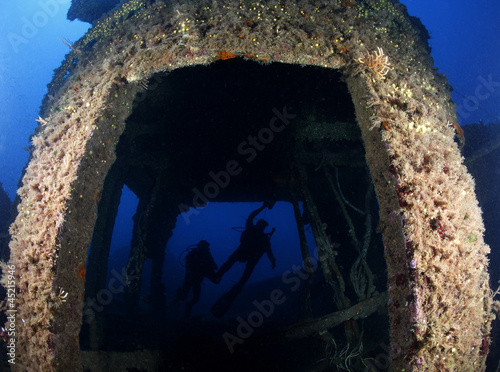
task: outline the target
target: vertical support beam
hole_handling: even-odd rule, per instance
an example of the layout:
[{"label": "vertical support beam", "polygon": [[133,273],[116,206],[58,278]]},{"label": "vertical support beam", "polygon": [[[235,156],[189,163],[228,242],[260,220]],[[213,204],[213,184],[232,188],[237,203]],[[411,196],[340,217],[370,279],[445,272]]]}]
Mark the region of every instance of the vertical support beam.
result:
[{"label": "vertical support beam", "polygon": [[[339,269],[336,263],[333,248],[329,238],[326,233],[326,225],[322,222],[306,182],[307,178],[306,169],[300,162],[296,161],[298,179],[306,209],[308,213],[316,243],[320,262],[326,282],[331,286],[334,292],[334,300],[338,310],[343,310],[350,307],[351,302],[345,294],[345,282]],[[357,325],[354,321],[344,322],[344,329],[348,342],[357,338],[359,334]],[[336,278],[332,277],[334,272]]]},{"label": "vertical support beam", "polygon": [[148,207],[150,200],[143,196],[140,196],[136,212],[133,218],[134,222],[133,233],[131,243],[131,247],[128,260],[126,267],[125,280],[125,302],[127,309],[131,315],[137,314],[139,303],[143,267],[146,259],[146,249],[145,241],[148,230]]},{"label": "vertical support beam", "polygon": [[[334,255],[333,246],[330,242],[326,234],[325,229],[313,200],[306,181],[307,178],[306,171],[303,165],[297,161],[297,172],[300,188],[303,196],[303,200],[310,220],[318,251],[320,264],[326,281],[333,286],[338,298],[337,305],[340,310],[347,308],[351,302],[344,296],[345,288],[345,283],[340,271],[335,262]],[[333,275],[335,275],[337,281],[334,280]]]},{"label": "vertical support beam", "polygon": [[175,226],[177,211],[175,203],[169,198],[170,192],[175,188],[174,181],[167,178],[166,174],[160,173],[157,177],[153,190],[149,193],[144,193],[147,197],[140,197],[136,214],[134,218],[134,227],[129,258],[126,269],[126,280],[125,296],[127,308],[133,314],[138,310],[142,277],[142,271],[146,258],[152,258],[152,271],[150,283],[150,303],[153,310],[162,313],[165,304],[164,289],[162,282],[162,272],[164,261],[164,250]]},{"label": "vertical support beam", "polygon": [[[91,247],[88,257],[88,262],[85,273],[85,304],[90,300],[93,304],[98,294],[106,285],[106,278],[110,248],[114,226],[122,193],[123,182],[120,176],[121,170],[115,163],[110,170],[105,180],[102,193],[98,207],[97,218],[93,233]],[[98,350],[102,348],[103,338],[102,313],[98,311],[92,311],[93,318],[84,319],[89,322],[90,342],[91,350]]]},{"label": "vertical support beam", "polygon": [[310,291],[314,272],[313,269],[304,227],[304,223],[298,201],[297,193],[293,185],[289,184],[290,194],[294,211],[295,220],[296,220],[299,237],[301,253],[307,278],[305,286],[302,291],[301,306],[304,312],[306,318],[312,317],[312,310],[310,298]]},{"label": "vertical support beam", "polygon": [[172,190],[179,190],[176,184],[177,180],[164,172],[161,172],[157,179],[152,198],[153,201],[150,210],[151,220],[150,228],[153,230],[148,233],[148,254],[152,261],[152,270],[150,284],[149,303],[152,311],[163,316],[166,302],[164,285],[162,282],[162,275],[164,263],[165,249],[168,241],[172,235],[175,227],[178,210],[176,201],[172,197],[178,194]]}]

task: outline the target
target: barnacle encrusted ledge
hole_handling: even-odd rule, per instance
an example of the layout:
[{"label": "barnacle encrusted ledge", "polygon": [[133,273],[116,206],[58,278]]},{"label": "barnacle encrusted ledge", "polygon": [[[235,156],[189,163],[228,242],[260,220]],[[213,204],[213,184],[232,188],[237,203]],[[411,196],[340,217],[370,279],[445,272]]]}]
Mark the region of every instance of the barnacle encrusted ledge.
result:
[{"label": "barnacle encrusted ledge", "polygon": [[266,64],[273,63],[312,65],[341,70],[349,87],[365,146],[367,160],[380,205],[380,228],[383,234],[388,276],[391,347],[390,351],[391,371],[483,371],[489,342],[490,304],[486,256],[489,250],[483,241],[483,224],[474,191],[474,182],[467,172],[454,139],[455,130],[446,123],[456,121],[455,109],[445,79],[433,68],[427,45],[426,32],[418,22],[407,15],[404,6],[390,0],[326,1],[219,1],[153,2],[130,1],[96,24],[74,47],[54,76],[40,114],[43,121],[32,138],[33,148],[19,193],[18,216],[11,228],[11,258],[8,264],[15,266],[17,324],[16,370],[70,371],[82,369],[78,336],[81,324],[84,283],[79,268],[85,265],[104,179],[115,158],[115,148],[136,99],[144,92],[145,82],[156,74],[192,65],[207,65],[218,60],[242,58]]}]

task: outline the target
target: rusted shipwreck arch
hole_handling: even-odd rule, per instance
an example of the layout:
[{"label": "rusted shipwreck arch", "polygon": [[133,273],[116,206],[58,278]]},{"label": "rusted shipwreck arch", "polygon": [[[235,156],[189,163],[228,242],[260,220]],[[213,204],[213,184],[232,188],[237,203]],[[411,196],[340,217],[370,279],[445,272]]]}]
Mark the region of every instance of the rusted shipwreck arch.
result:
[{"label": "rusted shipwreck arch", "polygon": [[425,33],[418,22],[408,17],[403,6],[393,1],[260,1],[250,2],[209,1],[196,4],[191,2],[157,2],[151,5],[131,0],[97,24],[77,43],[55,76],[43,105],[40,127],[32,139],[33,149],[19,192],[21,200],[16,221],[12,226],[11,257],[9,264],[15,266],[17,323],[16,370],[77,370],[82,368],[78,338],[82,317],[83,282],[81,278],[96,219],[98,204],[106,175],[116,158],[115,149],[136,100],[145,90],[144,82],[159,74],[186,66],[201,65],[239,57],[260,62],[308,65],[340,70],[351,94],[380,208],[380,219],[388,271],[389,307],[391,327],[391,371],[484,370],[491,317],[486,255],[489,249],[483,242],[483,224],[475,196],[473,181],[463,165],[452,124],[456,117],[446,81],[433,69],[426,42]]}]

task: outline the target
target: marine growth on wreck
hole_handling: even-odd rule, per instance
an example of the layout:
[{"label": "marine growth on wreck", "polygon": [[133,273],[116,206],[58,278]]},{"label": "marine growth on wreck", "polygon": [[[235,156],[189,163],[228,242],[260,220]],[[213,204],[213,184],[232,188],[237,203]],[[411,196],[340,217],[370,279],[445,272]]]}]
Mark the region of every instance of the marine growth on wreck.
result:
[{"label": "marine growth on wreck", "polygon": [[[259,357],[276,370],[330,370],[334,368],[403,371],[479,371],[485,368],[492,314],[483,223],[474,190],[474,183],[461,160],[455,110],[445,78],[432,67],[425,28],[396,1],[131,1],[125,2],[97,21],[84,37],[76,42],[55,74],[40,113],[40,125],[32,139],[31,157],[22,181],[17,219],[11,226],[10,261],[2,266],[4,287],[15,281],[16,301],[8,305],[16,310],[16,364],[12,370],[101,370],[107,367],[153,370],[210,367],[232,370],[258,366]],[[248,338],[230,320],[193,320],[190,330],[179,326],[161,280],[164,261],[173,259],[164,250],[178,221],[208,203],[268,201],[292,205],[303,268],[278,275],[275,290],[291,289],[289,279],[298,279],[299,292],[260,292],[258,299],[271,301],[286,321],[265,322],[242,313],[241,319],[252,326]],[[124,185],[138,198],[128,262],[111,287],[107,271],[112,233]],[[149,280],[148,317],[140,310],[142,274],[146,260],[153,262]],[[122,298],[117,316],[104,305]],[[279,306],[287,295],[294,300]]]}]

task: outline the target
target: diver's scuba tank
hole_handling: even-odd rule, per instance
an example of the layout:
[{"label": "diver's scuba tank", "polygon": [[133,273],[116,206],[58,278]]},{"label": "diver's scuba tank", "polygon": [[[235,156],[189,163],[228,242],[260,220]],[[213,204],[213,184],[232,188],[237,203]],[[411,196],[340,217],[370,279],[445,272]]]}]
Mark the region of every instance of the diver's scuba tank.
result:
[{"label": "diver's scuba tank", "polygon": [[179,256],[178,259],[180,265],[185,268],[185,261],[187,257],[187,256],[191,251],[197,247],[197,244],[193,244],[189,246],[182,251]]}]

